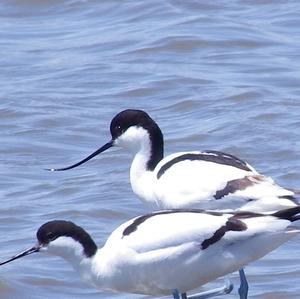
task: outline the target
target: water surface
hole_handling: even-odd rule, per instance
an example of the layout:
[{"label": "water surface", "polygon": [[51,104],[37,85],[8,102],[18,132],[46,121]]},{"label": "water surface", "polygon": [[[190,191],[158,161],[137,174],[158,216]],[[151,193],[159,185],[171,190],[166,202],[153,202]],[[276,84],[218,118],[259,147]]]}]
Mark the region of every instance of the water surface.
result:
[{"label": "water surface", "polygon": [[[44,222],[53,219],[70,219],[86,228],[99,244],[103,244],[110,232],[123,221],[147,211],[130,189],[129,178],[130,154],[115,148],[74,171],[59,173],[47,173],[43,168],[63,166],[74,163],[110,139],[108,128],[111,118],[118,112],[127,108],[145,109],[159,123],[165,135],[166,153],[184,150],[211,149],[226,151],[247,160],[259,171],[274,178],[282,186],[299,189],[300,153],[300,100],[300,6],[298,1],[287,0],[221,1],[210,2],[204,1],[81,1],[1,0],[0,5],[0,139],[1,208],[0,212],[1,260],[35,243],[35,230]],[[63,260],[37,254],[1,268],[0,293],[2,299],[21,298],[124,298],[125,294],[108,294],[97,291],[83,283]],[[295,239],[245,269],[250,283],[250,298],[258,299],[300,298],[300,257],[299,240]],[[232,299],[237,297],[237,290],[224,298]],[[204,288],[221,285],[222,279]],[[125,295],[129,298],[144,298],[138,295]],[[237,286],[237,274],[231,277]]]}]

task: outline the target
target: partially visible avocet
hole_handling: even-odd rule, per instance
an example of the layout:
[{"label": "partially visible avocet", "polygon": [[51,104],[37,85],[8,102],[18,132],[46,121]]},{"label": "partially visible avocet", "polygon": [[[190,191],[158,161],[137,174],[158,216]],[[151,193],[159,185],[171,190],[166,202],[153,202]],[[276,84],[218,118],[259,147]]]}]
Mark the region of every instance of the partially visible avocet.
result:
[{"label": "partially visible avocet", "polygon": [[[299,233],[299,227],[297,222],[300,218],[300,207],[296,207],[269,214],[263,214],[244,212],[223,213],[219,212],[207,212],[200,210],[168,210],[156,212],[137,217],[121,225],[112,233],[103,247],[99,249],[88,233],[82,228],[69,221],[56,220],[45,223],[37,231],[37,244],[29,249],[1,263],[3,265],[14,260],[36,252],[45,252],[62,257],[72,265],[82,278],[101,290],[154,295],[173,295],[173,299],[187,298],[186,293],[210,281],[239,269],[245,265],[260,258],[295,236]],[[189,298],[205,298],[192,296]]]}]

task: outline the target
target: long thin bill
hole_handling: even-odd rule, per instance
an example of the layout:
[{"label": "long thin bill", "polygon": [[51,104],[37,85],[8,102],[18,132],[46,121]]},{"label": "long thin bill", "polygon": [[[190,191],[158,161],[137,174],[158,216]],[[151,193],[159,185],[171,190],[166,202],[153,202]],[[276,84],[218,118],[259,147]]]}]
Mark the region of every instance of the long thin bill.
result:
[{"label": "long thin bill", "polygon": [[20,258],[33,253],[36,252],[37,252],[41,249],[40,248],[39,246],[35,246],[33,247],[28,249],[14,256],[8,260],[5,261],[0,263],[0,267],[1,266],[12,261]]},{"label": "long thin bill", "polygon": [[82,164],[83,164],[99,154],[103,152],[113,146],[113,140],[110,141],[94,152],[87,157],[80,161],[70,166],[62,168],[55,168],[47,169],[45,170],[52,171],[63,171],[71,169],[76,167]]}]

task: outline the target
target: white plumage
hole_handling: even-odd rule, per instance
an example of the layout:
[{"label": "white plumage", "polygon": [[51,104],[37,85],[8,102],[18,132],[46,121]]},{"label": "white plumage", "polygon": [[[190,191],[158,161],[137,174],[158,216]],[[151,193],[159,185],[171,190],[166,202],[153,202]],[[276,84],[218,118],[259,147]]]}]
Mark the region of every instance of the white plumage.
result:
[{"label": "white plumage", "polygon": [[[164,158],[164,144],[163,135],[159,127],[153,119],[144,111],[128,109],[121,112],[112,119],[110,126],[112,140],[81,161],[68,167],[50,170],[66,170],[79,166],[112,146],[122,147],[132,152],[134,156],[130,170],[130,180],[133,191],[151,210],[195,208],[224,211],[239,210],[258,212],[271,212],[286,208],[293,207],[298,205],[294,192],[281,187],[270,178],[260,174],[246,162],[232,155],[216,151],[202,151],[182,152],[169,155]],[[240,273],[241,278],[240,299],[247,298],[247,287],[246,279],[242,279],[243,269]]]},{"label": "white plumage", "polygon": [[111,289],[117,289],[121,291],[142,293],[155,295],[170,294],[171,289],[177,289],[182,293],[193,289],[217,278],[237,270],[249,263],[260,258],[297,234],[298,230],[289,231],[288,226],[290,222],[286,220],[280,220],[272,216],[254,217],[247,218],[241,220],[248,228],[244,231],[228,231],[221,239],[210,245],[205,249],[200,248],[202,243],[213,236],[216,231],[226,224],[232,214],[226,214],[219,216],[204,213],[180,212],[179,213],[159,214],[148,219],[138,226],[137,230],[127,236],[123,237],[123,232],[126,227],[133,222],[132,220],[124,224],[114,231],[103,248],[97,253],[100,269],[103,264],[101,257],[102,252],[106,252],[110,257],[107,266],[111,270],[111,260],[115,266],[114,270],[117,274],[122,266],[127,281],[122,281],[122,286],[118,285],[120,281],[117,278],[117,285],[113,278]]}]

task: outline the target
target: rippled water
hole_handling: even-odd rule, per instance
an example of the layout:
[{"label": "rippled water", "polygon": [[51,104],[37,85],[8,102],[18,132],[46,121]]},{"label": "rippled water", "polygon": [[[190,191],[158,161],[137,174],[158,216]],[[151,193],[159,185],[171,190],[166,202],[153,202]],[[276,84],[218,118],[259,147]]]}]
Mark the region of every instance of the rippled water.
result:
[{"label": "rippled water", "polygon": [[[0,139],[1,208],[0,212],[1,260],[34,244],[36,229],[45,221],[58,218],[72,220],[86,228],[100,245],[118,224],[146,210],[132,193],[128,179],[131,156],[121,150],[111,150],[77,170],[61,173],[48,173],[42,168],[64,166],[77,161],[109,139],[108,127],[112,117],[121,110],[129,107],[144,109],[158,122],[165,134],[167,153],[183,150],[215,149],[229,152],[247,160],[261,172],[272,177],[281,185],[292,188],[299,188],[300,154],[300,72],[300,4],[297,0],[211,1],[83,1],[1,0],[0,5]],[[62,260],[38,254],[2,267],[0,273],[0,298],[125,298],[124,294],[115,295],[100,293],[81,282],[71,268]],[[250,298],[300,298],[300,257],[299,240],[295,239],[261,260],[246,268],[250,284]],[[236,298],[237,294],[235,290],[225,298]],[[126,295],[130,298],[142,298],[137,295]],[[233,280],[237,283],[237,274],[232,274]],[[221,281],[210,284],[216,287]]]}]

